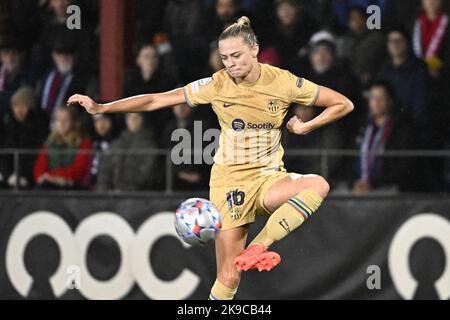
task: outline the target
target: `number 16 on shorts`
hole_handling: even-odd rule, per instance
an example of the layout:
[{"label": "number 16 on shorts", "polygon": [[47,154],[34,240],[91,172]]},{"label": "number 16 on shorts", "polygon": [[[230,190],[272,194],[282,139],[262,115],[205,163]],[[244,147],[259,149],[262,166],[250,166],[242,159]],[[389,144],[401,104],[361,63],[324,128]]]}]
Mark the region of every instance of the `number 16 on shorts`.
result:
[{"label": "number 16 on shorts", "polygon": [[245,193],[237,189],[229,192],[227,192],[226,197],[229,210],[230,209],[232,209],[234,205],[235,206],[239,206],[243,204],[244,203]]}]

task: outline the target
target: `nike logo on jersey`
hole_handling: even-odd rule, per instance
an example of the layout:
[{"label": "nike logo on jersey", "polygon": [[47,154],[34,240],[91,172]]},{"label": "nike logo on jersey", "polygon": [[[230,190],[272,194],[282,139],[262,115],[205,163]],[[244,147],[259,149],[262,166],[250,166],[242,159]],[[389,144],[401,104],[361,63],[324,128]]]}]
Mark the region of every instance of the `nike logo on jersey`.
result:
[{"label": "nike logo on jersey", "polygon": [[235,104],[229,103],[225,103],[223,104],[224,108],[227,108],[232,106]]}]

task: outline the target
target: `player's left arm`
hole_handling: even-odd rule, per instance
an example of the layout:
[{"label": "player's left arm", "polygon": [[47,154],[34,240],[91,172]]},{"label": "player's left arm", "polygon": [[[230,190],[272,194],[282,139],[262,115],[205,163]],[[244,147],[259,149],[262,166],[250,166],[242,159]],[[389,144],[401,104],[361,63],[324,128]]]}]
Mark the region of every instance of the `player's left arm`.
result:
[{"label": "player's left arm", "polygon": [[319,115],[310,121],[304,122],[296,116],[292,117],[287,123],[287,127],[290,132],[300,135],[305,135],[315,130],[316,129],[338,120],[353,111],[354,107],[353,103],[345,96],[327,87],[319,86],[319,90],[317,99],[315,103],[316,106],[325,108],[325,110]]}]

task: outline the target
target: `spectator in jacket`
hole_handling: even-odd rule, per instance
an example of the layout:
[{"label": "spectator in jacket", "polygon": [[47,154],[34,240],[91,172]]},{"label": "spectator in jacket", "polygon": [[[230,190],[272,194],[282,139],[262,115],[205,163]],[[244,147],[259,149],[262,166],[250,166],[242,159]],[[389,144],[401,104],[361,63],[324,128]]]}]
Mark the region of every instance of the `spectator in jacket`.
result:
[{"label": "spectator in jacket", "polygon": [[[344,65],[340,63],[336,56],[336,47],[333,38],[327,39],[319,39],[315,42],[311,43],[310,48],[309,61],[309,65],[303,69],[293,70],[298,74],[303,74],[305,78],[316,83],[333,89],[343,94],[351,99],[357,105],[360,100],[360,84],[357,78],[352,71]],[[346,142],[354,136],[363,116],[361,110],[357,110],[351,115],[343,119],[335,125],[341,128],[341,137]]]},{"label": "spectator in jacket", "polygon": [[382,33],[375,30],[369,30],[366,25],[367,16],[363,7],[353,7],[349,9],[348,32],[338,39],[338,56],[347,59],[354,72],[359,78],[362,83],[369,83],[377,73],[380,65],[383,62],[385,54],[385,42]]},{"label": "spectator in jacket", "polygon": [[76,112],[73,108],[68,108],[62,107],[56,112],[55,121],[55,126],[41,150],[34,166],[34,178],[38,189],[71,189],[84,188],[91,160],[91,151],[92,143],[90,139],[82,135],[78,118]]},{"label": "spectator in jacket", "polygon": [[[205,31],[208,26],[204,26],[204,11],[200,0],[170,0],[167,5],[165,16],[165,28],[170,36],[170,41],[173,47],[173,52],[175,60],[178,65],[180,79],[184,84],[198,79],[203,69],[208,56],[208,43]],[[182,63],[185,61],[189,61],[189,63]]]},{"label": "spectator in jacket", "polygon": [[[338,19],[339,23],[343,26],[347,26],[350,18],[350,14],[351,8],[357,7],[362,8],[367,8],[372,5],[376,5],[377,7],[381,9],[381,16],[384,16],[384,14],[387,3],[392,2],[388,0],[347,0],[339,1],[341,0],[335,1],[332,2],[334,3],[335,13]],[[397,0],[393,0],[396,2]]]},{"label": "spectator in jacket", "polygon": [[414,27],[413,36],[414,51],[417,57],[422,58],[427,65],[431,76],[436,79],[440,78],[444,69],[450,68],[450,21],[449,16],[444,10],[444,2],[441,0],[422,0],[422,11],[417,19]]},{"label": "spectator in jacket", "polygon": [[94,133],[92,137],[93,151],[92,161],[91,166],[89,172],[90,174],[89,185],[91,189],[95,187],[97,180],[101,158],[103,153],[110,149],[112,143],[116,136],[115,131],[115,120],[113,115],[109,114],[98,114],[93,117],[94,123]]},{"label": "spectator in jacket", "polygon": [[295,0],[275,0],[276,26],[268,31],[269,35],[266,44],[270,46],[274,45],[280,55],[283,67],[288,68],[295,64],[299,56],[301,56],[311,37],[314,33],[318,31],[319,27],[313,18],[307,12],[299,1]]},{"label": "spectator in jacket", "polygon": [[392,28],[387,35],[387,48],[389,57],[382,67],[380,73],[379,77],[389,82],[393,88],[395,95],[399,100],[401,109],[395,111],[400,111],[413,120],[413,124],[416,130],[420,135],[418,136],[419,140],[416,147],[420,147],[428,144],[428,134],[425,129],[427,122],[427,118],[430,114],[428,107],[429,99],[428,94],[429,86],[429,78],[425,64],[414,56],[409,40],[409,36],[405,30],[401,28]]},{"label": "spectator in jacket", "polygon": [[101,158],[96,189],[100,191],[111,190],[130,191],[151,189],[153,185],[155,155],[146,153],[138,153],[144,151],[149,151],[154,148],[156,148],[156,144],[150,131],[144,128],[143,121],[143,115],[136,113],[126,114],[126,122],[127,128],[120,136],[117,140],[113,142],[109,150]]},{"label": "spectator in jacket", "polygon": [[[214,124],[200,110],[194,110],[185,103],[174,106],[173,111],[175,119],[169,122],[164,129],[160,143],[161,146],[166,149],[172,149],[176,146],[183,143],[185,136],[179,141],[172,141],[172,135],[175,130],[182,129],[191,139],[191,143],[192,143],[196,132],[195,126],[201,126],[202,134]],[[206,164],[194,164],[193,155],[191,155],[192,164],[185,164],[173,165],[173,188],[176,190],[205,190],[208,188],[209,176],[209,171]],[[193,145],[191,145],[191,149],[189,151],[203,152],[204,146],[195,150]],[[185,152],[184,148],[181,152]]]},{"label": "spectator in jacket", "polygon": [[398,26],[407,30],[413,30],[414,26],[414,21],[420,11],[421,7],[421,0],[392,0],[386,2],[385,14],[381,17],[383,17],[383,29],[390,29],[394,27]]},{"label": "spectator in jacket", "polygon": [[250,14],[243,11],[241,7],[242,0],[216,0],[214,8],[211,11],[206,18],[208,27],[206,31],[207,35],[207,41],[209,42],[216,41],[221,32],[236,21],[239,17],[243,16],[247,16]]},{"label": "spectator in jacket", "polygon": [[208,64],[206,68],[206,70],[204,74],[205,77],[209,77],[214,73],[219,71],[224,68],[224,66],[218,50],[217,41],[213,41],[210,45],[210,50]]},{"label": "spectator in jacket", "polygon": [[380,81],[373,84],[370,89],[369,106],[369,121],[367,125],[363,127],[357,141],[360,150],[360,154],[357,162],[356,179],[353,183],[353,193],[358,195],[367,193],[375,189],[392,188],[395,190],[402,190],[404,186],[408,184],[407,178],[409,165],[407,158],[383,157],[375,153],[390,150],[407,149],[410,144],[410,140],[413,139],[406,123],[401,120],[393,112],[393,108],[394,98],[392,89],[388,83]]},{"label": "spectator in jacket", "polygon": [[40,80],[37,86],[39,94],[41,108],[46,112],[49,119],[50,128],[53,128],[56,112],[67,100],[69,96],[77,92],[83,93],[85,90],[86,80],[76,65],[76,51],[74,46],[64,42],[58,42],[53,46],[52,55],[54,66],[49,73]]},{"label": "spectator in jacket", "polygon": [[[312,132],[305,138],[290,134],[285,130],[285,134],[283,134],[284,144],[287,150],[301,150],[312,149],[316,150],[325,149],[342,149],[344,144],[342,130],[334,123],[329,126]],[[286,167],[293,172],[307,172],[313,174],[324,174],[322,171],[321,155],[303,155],[301,156],[285,156]],[[340,173],[342,170],[342,159],[339,157],[329,157],[326,165],[327,177],[334,186],[343,180]],[[305,106],[295,105],[293,108],[293,114],[305,122],[309,121],[318,115],[318,111],[314,108]],[[285,118],[289,119],[291,116],[289,115]]]},{"label": "spectator in jacket", "polygon": [[[135,61],[136,65],[128,71],[125,76],[124,93],[125,96],[131,96],[143,94],[162,92],[169,90],[176,85],[173,80],[168,79],[167,75],[160,65],[160,57],[156,47],[150,44],[144,44],[139,48]],[[144,114],[145,126],[152,131],[153,136],[158,138],[159,134],[163,128],[164,124],[168,122],[172,118],[171,111],[167,109],[161,109],[149,114]]]},{"label": "spectator in jacket", "polygon": [[48,0],[48,10],[43,14],[42,18],[43,24],[40,35],[36,42],[32,52],[32,61],[38,75],[41,76],[52,66],[52,49],[55,44],[63,41],[69,45],[78,49],[78,62],[83,70],[94,70],[98,64],[98,58],[97,45],[93,36],[94,34],[89,15],[89,6],[83,5],[78,0],[76,4],[81,5],[82,17],[82,22],[81,29],[69,29],[67,26],[67,21],[69,14],[67,11],[68,7],[73,4],[74,0]]},{"label": "spectator in jacket", "polygon": [[17,35],[12,35],[4,38],[0,43],[0,120],[7,113],[10,103],[10,99],[13,94],[19,87],[32,84],[32,78],[31,73],[26,70],[24,63],[25,53]]},{"label": "spectator in jacket", "polygon": [[[429,92],[430,96],[429,111],[429,117],[431,136],[429,142],[436,142],[432,147],[437,148],[442,148],[446,142],[443,138],[448,127],[447,123],[450,118],[450,112],[448,106],[448,102],[450,99],[450,69],[450,16],[445,10],[445,4],[448,5],[448,1],[436,0],[422,0],[422,10],[415,24],[413,34],[413,45],[415,54],[427,64],[428,72],[431,77]],[[447,119],[447,121],[442,121],[442,119]]]},{"label": "spectator in jacket", "polygon": [[[33,88],[27,87],[22,87],[14,93],[11,99],[11,112],[4,118],[4,128],[2,148],[21,150],[22,149],[39,149],[44,142],[46,138],[48,131],[47,119],[41,110],[36,107],[36,100]],[[30,188],[33,184],[33,167],[37,154],[19,154],[17,173],[15,172],[13,155],[0,155],[0,176],[3,177],[3,184],[10,188]]]}]

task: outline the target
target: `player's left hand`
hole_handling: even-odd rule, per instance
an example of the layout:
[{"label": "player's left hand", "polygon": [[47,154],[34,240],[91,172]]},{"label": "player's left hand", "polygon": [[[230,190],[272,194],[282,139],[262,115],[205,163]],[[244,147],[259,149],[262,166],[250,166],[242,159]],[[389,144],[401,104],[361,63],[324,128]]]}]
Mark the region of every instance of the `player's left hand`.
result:
[{"label": "player's left hand", "polygon": [[286,126],[289,131],[295,134],[300,135],[305,135],[311,132],[311,128],[304,122],[299,118],[297,116],[293,116],[287,123]]}]

